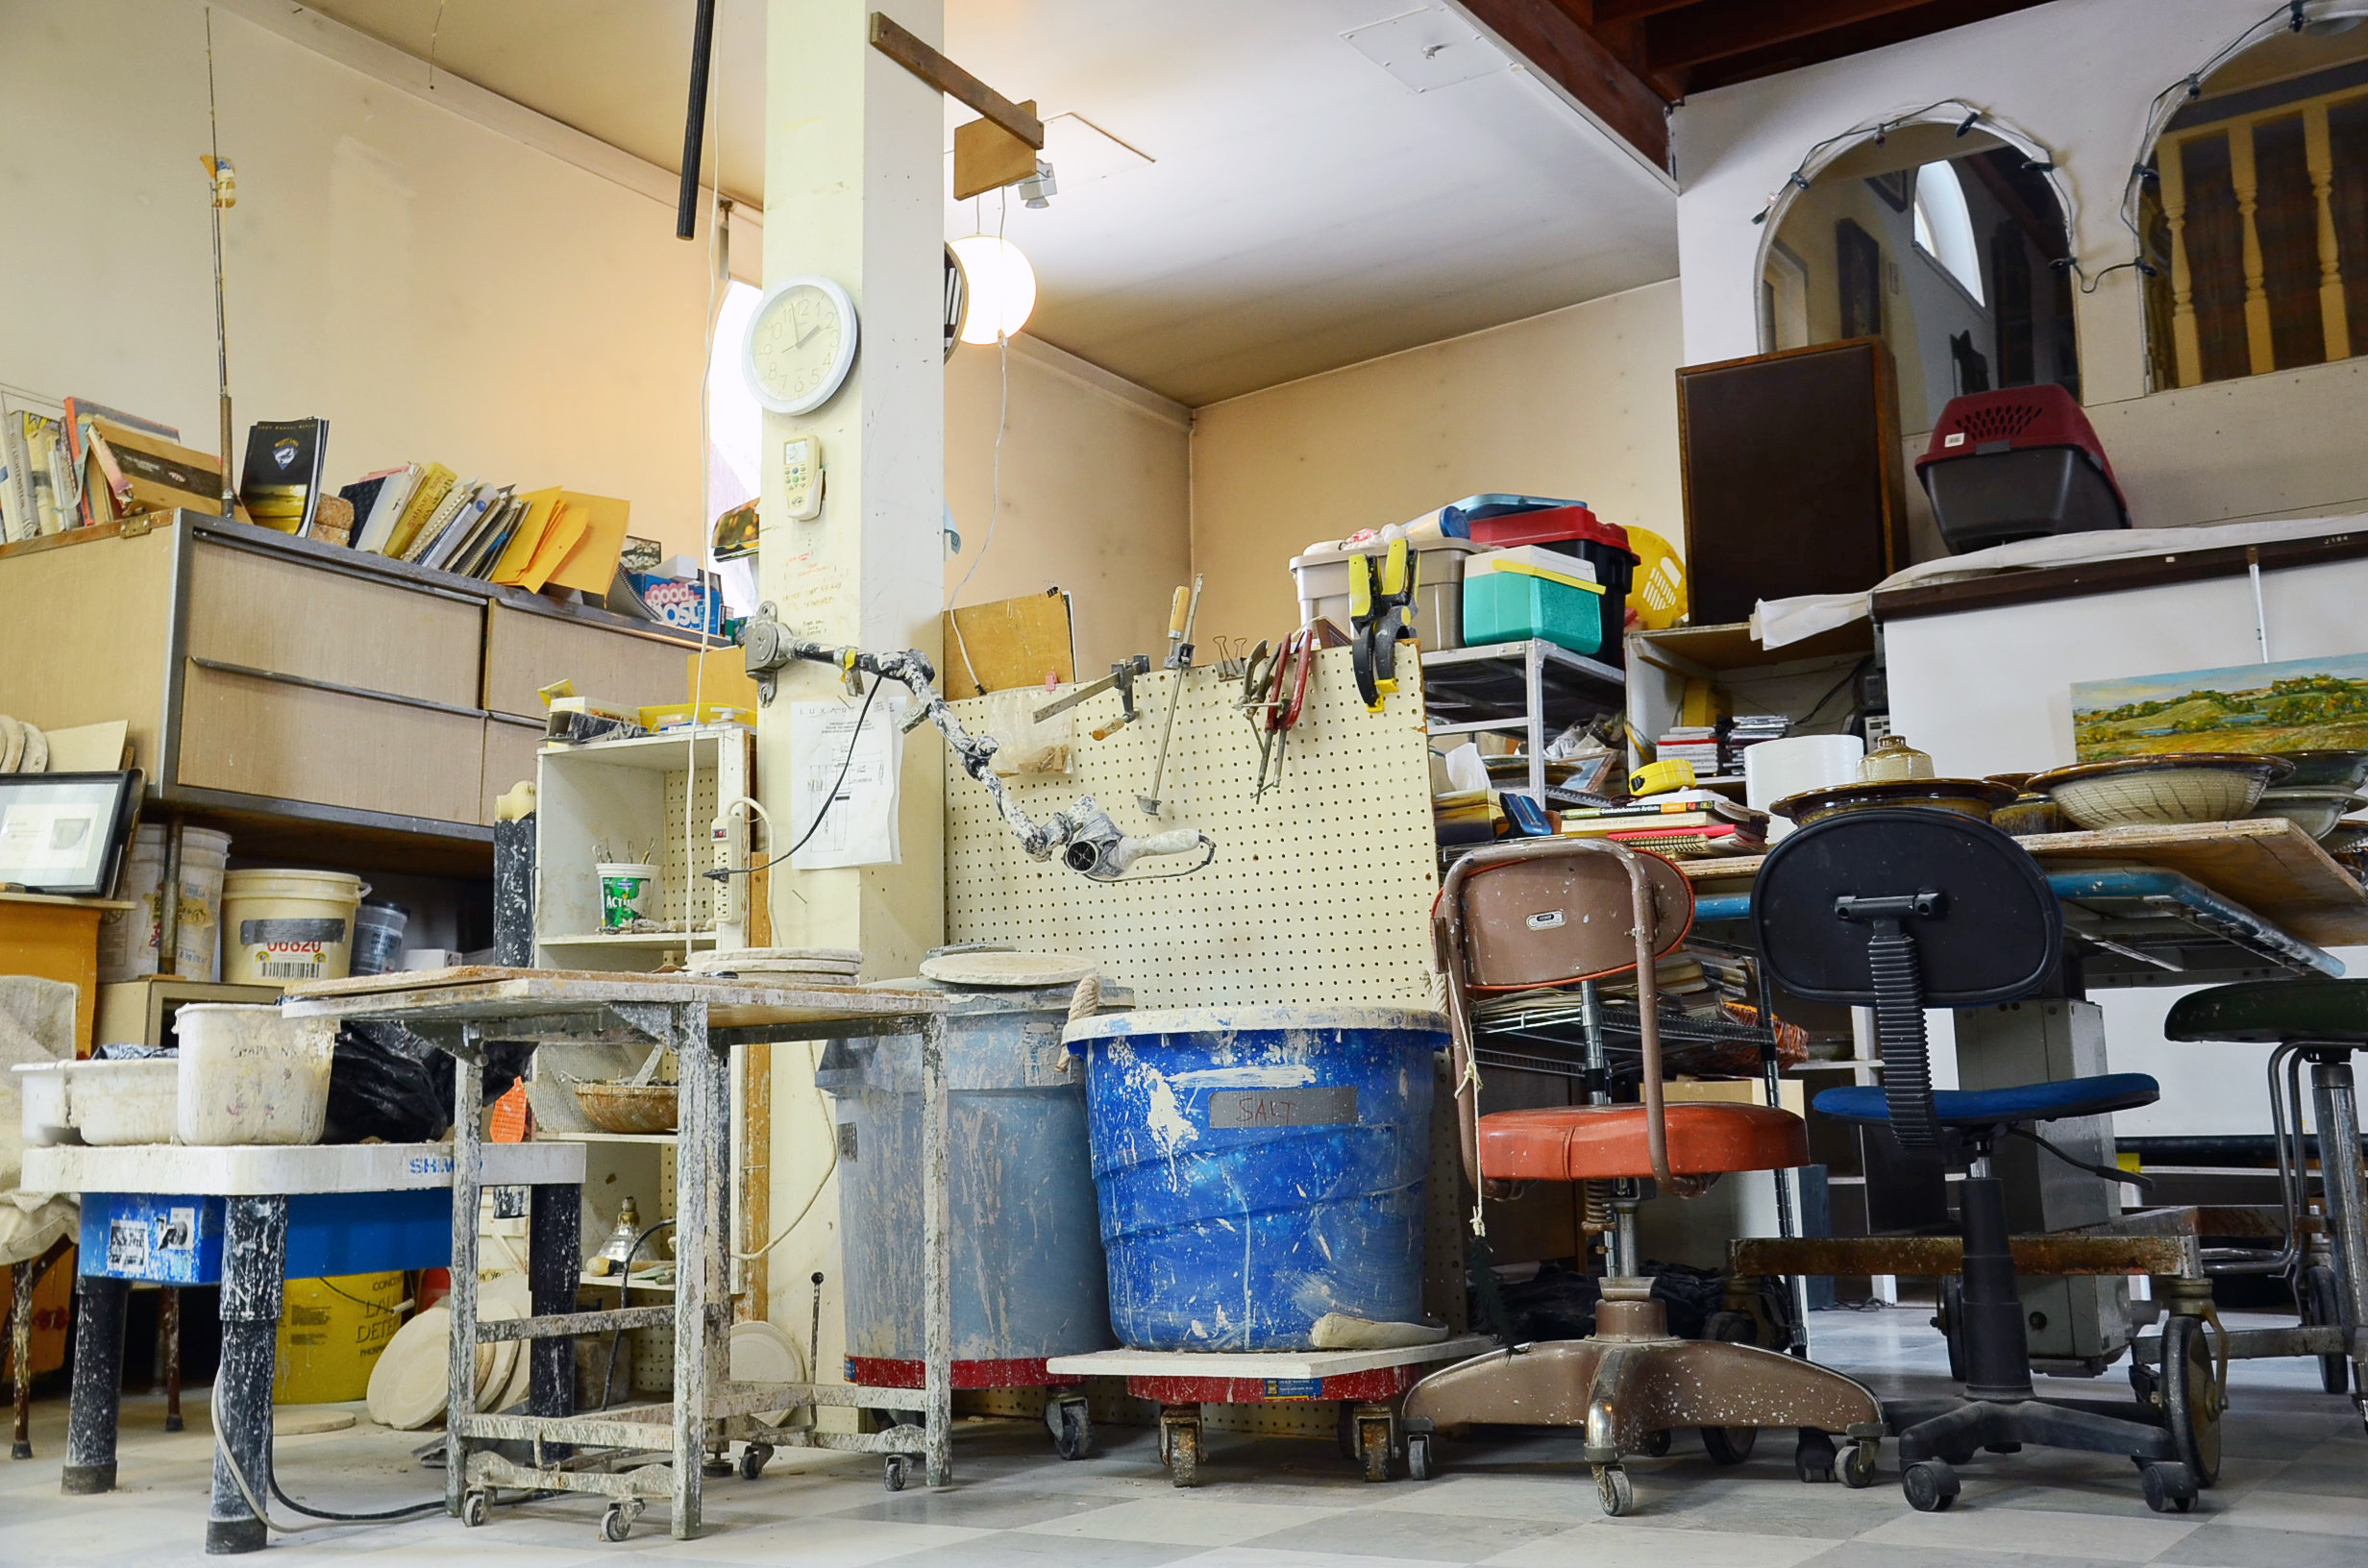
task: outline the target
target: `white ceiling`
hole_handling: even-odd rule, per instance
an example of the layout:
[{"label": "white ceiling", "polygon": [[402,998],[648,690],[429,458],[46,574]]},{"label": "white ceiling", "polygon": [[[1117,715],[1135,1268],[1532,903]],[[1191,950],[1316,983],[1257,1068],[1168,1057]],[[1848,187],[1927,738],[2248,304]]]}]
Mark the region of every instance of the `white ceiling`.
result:
[{"label": "white ceiling", "polygon": [[[1675,276],[1675,197],[1625,151],[1431,0],[948,0],[946,53],[1010,97],[1039,102],[1061,191],[1043,211],[1009,203],[1004,232],[1033,261],[1041,283],[1031,333],[1150,388],[1194,405]],[[311,0],[316,10],[426,59],[487,88],[671,170],[678,167],[692,16],[691,0]],[[722,188],[760,202],[763,0],[720,0],[718,72]],[[997,227],[998,201],[948,205],[948,237]]]}]

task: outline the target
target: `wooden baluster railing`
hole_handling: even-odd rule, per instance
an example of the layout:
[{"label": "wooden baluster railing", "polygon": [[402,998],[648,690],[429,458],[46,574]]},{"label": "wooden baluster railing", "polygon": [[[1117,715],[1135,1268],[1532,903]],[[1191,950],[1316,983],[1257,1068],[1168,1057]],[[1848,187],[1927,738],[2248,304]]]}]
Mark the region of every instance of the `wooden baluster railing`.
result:
[{"label": "wooden baluster railing", "polygon": [[2175,384],[2182,387],[2199,384],[2203,379],[2200,340],[2193,296],[2193,276],[2185,239],[2184,141],[2164,136],[2158,144],[2158,176],[2160,199],[2169,235]]},{"label": "wooden baluster railing", "polygon": [[2331,362],[2351,356],[2346,300],[2342,279],[2339,238],[2331,196],[2333,162],[2327,104],[2322,101],[2309,104],[2304,110],[2306,158],[2316,204],[2318,255],[2320,267],[2320,305],[2327,360]]},{"label": "wooden baluster railing", "polygon": [[2265,288],[2265,266],[2257,224],[2257,184],[2253,122],[2240,120],[2228,128],[2232,182],[2238,205],[2242,241],[2242,260],[2245,282],[2244,317],[2251,374],[2264,374],[2276,369],[2269,306]]}]

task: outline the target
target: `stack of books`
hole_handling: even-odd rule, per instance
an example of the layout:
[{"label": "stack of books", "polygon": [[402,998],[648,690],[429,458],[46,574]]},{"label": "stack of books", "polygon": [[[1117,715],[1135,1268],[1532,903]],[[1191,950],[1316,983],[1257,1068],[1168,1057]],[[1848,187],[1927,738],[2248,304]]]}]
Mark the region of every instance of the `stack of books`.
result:
[{"label": "stack of books", "polygon": [[616,575],[629,512],[627,502],[556,488],[521,493],[512,485],[467,478],[441,463],[411,464],[368,475],[338,492],[354,508],[352,548],[470,577],[539,592],[549,586],[574,588],[596,598],[605,594]]},{"label": "stack of books", "polygon": [[1727,776],[1739,776],[1743,772],[1743,755],[1750,747],[1765,741],[1784,738],[1788,734],[1790,723],[1788,716],[1778,714],[1739,715],[1730,722],[1721,745],[1722,766],[1720,772]]},{"label": "stack of books", "polygon": [[1765,816],[1703,789],[1640,798],[1623,805],[1565,810],[1561,815],[1561,832],[1566,836],[1605,837],[1675,858],[1757,855],[1765,851]]},{"label": "stack of books", "polygon": [[1654,756],[1659,761],[1682,761],[1691,763],[1698,777],[1710,777],[1718,773],[1719,743],[1717,725],[1674,726],[1665,731],[1656,742]]}]

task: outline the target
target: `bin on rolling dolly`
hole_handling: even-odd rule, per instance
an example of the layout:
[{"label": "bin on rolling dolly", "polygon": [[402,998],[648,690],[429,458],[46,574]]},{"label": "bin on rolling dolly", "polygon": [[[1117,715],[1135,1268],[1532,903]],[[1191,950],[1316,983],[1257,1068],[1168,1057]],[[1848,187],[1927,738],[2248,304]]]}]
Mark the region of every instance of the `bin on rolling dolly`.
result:
[{"label": "bin on rolling dolly", "polygon": [[[1076,989],[1073,984],[995,988],[945,985],[925,978],[889,983],[948,995],[949,1178],[953,1223],[952,1385],[956,1390],[1045,1388],[1045,1421],[1060,1456],[1079,1459],[1092,1450],[1091,1423],[1079,1377],[1048,1371],[1048,1359],[1110,1346],[1106,1277],[1088,1153],[1082,1079],[1061,1039]],[[823,1057],[816,1083],[835,1097],[843,1228],[848,1382],[868,1388],[918,1388],[922,1379],[924,1278],[905,1238],[921,1221],[921,1088],[918,1036],[833,1041]],[[1126,1007],[1132,993],[1106,984],[1098,989],[1102,1009]]]}]

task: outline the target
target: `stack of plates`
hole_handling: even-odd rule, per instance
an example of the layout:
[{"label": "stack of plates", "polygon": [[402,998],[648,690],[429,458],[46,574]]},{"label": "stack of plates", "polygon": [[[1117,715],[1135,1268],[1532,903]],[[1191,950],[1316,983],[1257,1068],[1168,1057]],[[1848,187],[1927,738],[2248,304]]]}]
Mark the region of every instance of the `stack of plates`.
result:
[{"label": "stack of plates", "polygon": [[736,975],[744,978],[785,977],[806,984],[828,986],[853,986],[863,959],[860,950],[826,948],[743,948],[699,954],[690,962],[691,972],[701,975]]},{"label": "stack of plates", "polygon": [[1038,988],[1073,984],[1097,972],[1098,966],[1093,959],[1074,955],[1023,952],[1004,949],[977,949],[965,951],[939,950],[925,958],[920,967],[921,977],[948,986],[998,988]]},{"label": "stack of plates", "polygon": [[49,761],[49,744],[42,730],[0,713],[0,773],[41,773],[47,772]]},{"label": "stack of plates", "polygon": [[[448,1408],[451,1322],[449,1310],[441,1304],[420,1312],[397,1331],[372,1371],[367,1389],[367,1411],[374,1422],[400,1430],[421,1430],[438,1420]],[[504,1340],[478,1347],[475,1403],[480,1410],[500,1411],[526,1398],[531,1360],[525,1354],[526,1340]],[[522,1276],[508,1275],[481,1286],[478,1311],[481,1321],[510,1320],[530,1315],[528,1286]]]}]

